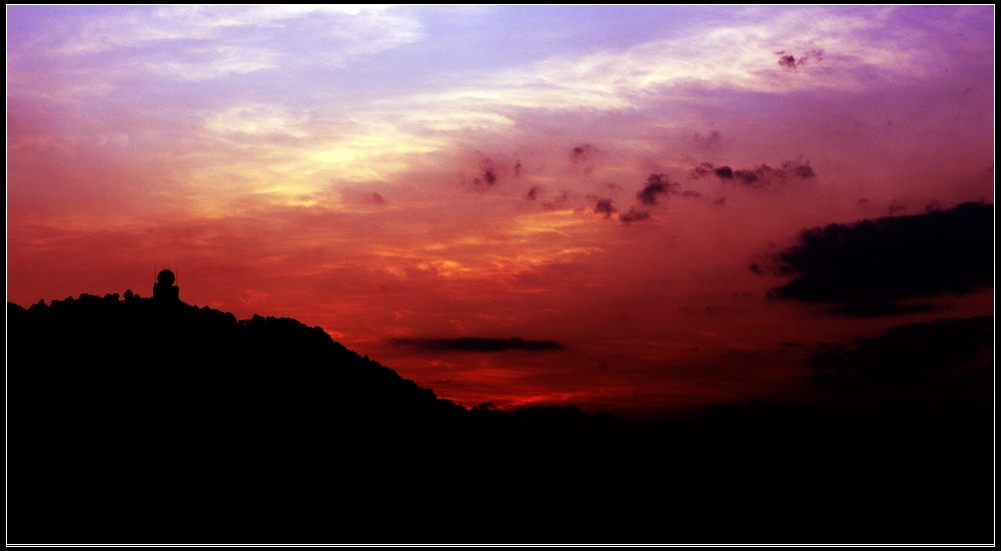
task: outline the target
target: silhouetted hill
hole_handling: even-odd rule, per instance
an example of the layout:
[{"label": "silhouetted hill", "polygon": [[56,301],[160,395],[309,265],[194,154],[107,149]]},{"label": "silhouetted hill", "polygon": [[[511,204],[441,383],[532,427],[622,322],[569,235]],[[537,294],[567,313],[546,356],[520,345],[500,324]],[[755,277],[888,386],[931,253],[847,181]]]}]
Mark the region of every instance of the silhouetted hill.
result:
[{"label": "silhouetted hill", "polygon": [[[296,509],[332,490],[340,500],[351,494],[358,505],[383,494],[400,495],[431,486],[465,486],[462,482],[423,479],[428,476],[453,476],[466,469],[466,454],[475,459],[484,450],[509,447],[516,440],[527,447],[548,446],[587,434],[592,417],[575,408],[550,407],[534,414],[541,430],[498,412],[470,412],[335,342],[320,327],[309,327],[293,319],[256,316],[240,321],[232,314],[172,301],[139,298],[127,293],[125,299],[87,295],[24,308],[7,304],[9,440],[17,446],[10,463],[18,474],[11,488],[18,501],[13,516],[19,541],[175,541],[238,541],[246,530],[280,534],[274,542],[302,535],[285,527],[245,524],[224,509],[272,499],[293,499]],[[212,527],[172,522],[170,533],[156,527],[165,522],[138,510],[197,508],[208,498],[220,501]],[[90,516],[98,504],[123,521],[107,524]],[[565,438],[546,430],[548,417],[559,418]],[[342,541],[343,532],[323,532],[325,540]]]},{"label": "silhouetted hill", "polygon": [[[256,415],[254,431],[278,430],[277,424],[294,419],[303,422],[322,416],[329,425],[364,416],[367,423],[416,425],[428,418],[446,419],[464,413],[463,409],[406,380],[390,369],[344,348],[318,327],[311,328],[293,319],[256,316],[239,322],[232,314],[176,303],[162,304],[150,299],[119,300],[115,294],[99,298],[83,294],[80,298],[35,305],[26,310],[12,305],[8,307],[8,337],[12,344],[9,354],[20,368],[12,374],[17,384],[43,392],[45,399],[94,408],[114,407],[103,414],[119,417],[123,408],[131,412],[129,423],[155,421],[175,428],[178,421],[197,424],[236,412]],[[296,427],[284,426],[278,431],[285,435]]]},{"label": "silhouetted hill", "polygon": [[468,411],[333,341],[323,330],[286,318],[237,319],[233,315],[172,300],[142,299],[87,295],[24,308],[8,303],[8,541],[44,543],[141,542],[145,543],[494,542],[984,542],[992,540],[993,417],[981,405],[960,411],[901,410],[875,411],[748,404],[720,408],[696,419],[642,424],[583,412],[574,406],[540,406],[504,413],[483,406]]}]

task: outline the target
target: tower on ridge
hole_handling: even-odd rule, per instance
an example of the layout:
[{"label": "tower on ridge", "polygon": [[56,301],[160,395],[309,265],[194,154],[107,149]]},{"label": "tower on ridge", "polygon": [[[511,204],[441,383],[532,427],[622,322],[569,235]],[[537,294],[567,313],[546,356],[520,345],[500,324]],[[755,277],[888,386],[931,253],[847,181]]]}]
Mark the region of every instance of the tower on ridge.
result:
[{"label": "tower on ridge", "polygon": [[174,285],[175,279],[175,275],[170,269],[163,269],[157,276],[157,280],[153,287],[153,298],[158,301],[166,302],[179,302],[179,287]]}]

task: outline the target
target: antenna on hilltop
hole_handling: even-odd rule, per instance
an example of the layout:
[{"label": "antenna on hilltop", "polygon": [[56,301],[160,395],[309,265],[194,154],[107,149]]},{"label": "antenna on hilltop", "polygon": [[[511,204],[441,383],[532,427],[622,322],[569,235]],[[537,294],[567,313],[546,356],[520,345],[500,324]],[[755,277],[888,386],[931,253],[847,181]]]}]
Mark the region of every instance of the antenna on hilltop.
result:
[{"label": "antenna on hilltop", "polygon": [[153,286],[153,298],[164,303],[175,303],[179,302],[179,291],[178,287],[174,285],[175,281],[175,274],[168,268],[158,272],[155,277],[155,282]]}]

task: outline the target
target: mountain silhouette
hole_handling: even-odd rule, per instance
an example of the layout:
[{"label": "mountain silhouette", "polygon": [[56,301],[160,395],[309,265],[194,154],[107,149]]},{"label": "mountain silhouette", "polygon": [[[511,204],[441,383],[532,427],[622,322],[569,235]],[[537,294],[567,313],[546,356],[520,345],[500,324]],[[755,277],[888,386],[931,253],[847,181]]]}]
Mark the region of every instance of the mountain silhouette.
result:
[{"label": "mountain silhouette", "polygon": [[260,317],[240,321],[232,314],[181,303],[171,278],[162,279],[153,298],[83,295],[24,308],[8,302],[8,543],[257,543],[588,542],[625,543],[786,541],[791,542],[983,542],[992,540],[992,416],[979,409],[946,412],[926,410],[846,411],[818,407],[747,404],[718,408],[702,418],[642,423],[583,412],[575,406],[537,406],[503,413],[486,404],[467,410],[335,342],[322,330],[288,318]]}]

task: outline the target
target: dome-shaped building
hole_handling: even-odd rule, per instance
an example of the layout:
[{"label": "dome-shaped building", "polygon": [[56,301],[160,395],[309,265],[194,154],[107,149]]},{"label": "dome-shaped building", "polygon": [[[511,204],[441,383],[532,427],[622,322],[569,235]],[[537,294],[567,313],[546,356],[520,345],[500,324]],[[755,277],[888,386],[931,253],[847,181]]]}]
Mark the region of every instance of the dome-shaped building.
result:
[{"label": "dome-shaped building", "polygon": [[179,287],[174,285],[175,279],[175,275],[170,269],[164,269],[158,273],[156,282],[153,287],[153,299],[165,302],[179,302]]}]

